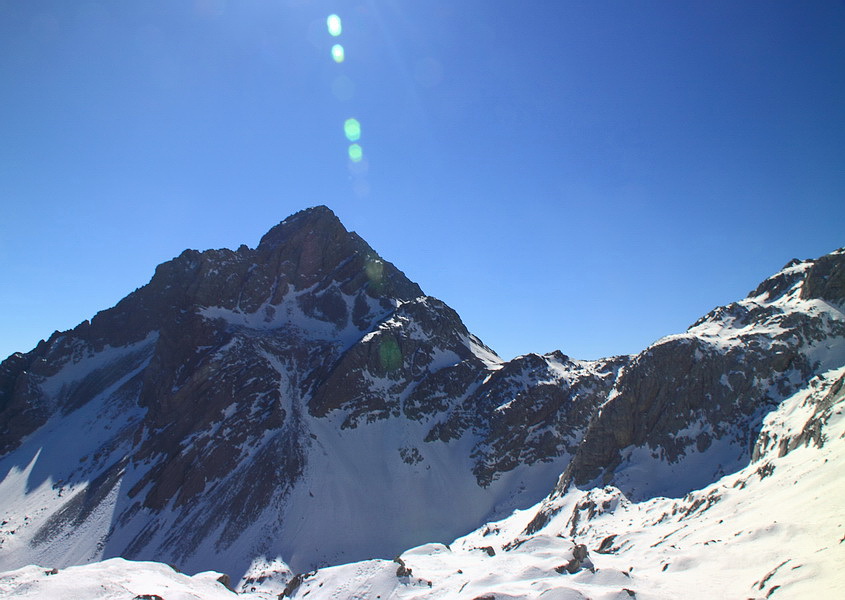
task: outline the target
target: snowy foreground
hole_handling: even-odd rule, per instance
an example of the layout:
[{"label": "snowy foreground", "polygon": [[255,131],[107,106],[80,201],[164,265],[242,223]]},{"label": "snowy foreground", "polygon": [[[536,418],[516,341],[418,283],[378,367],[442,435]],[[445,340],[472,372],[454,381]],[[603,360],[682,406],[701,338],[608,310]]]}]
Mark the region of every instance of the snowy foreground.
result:
[{"label": "snowy foreground", "polygon": [[[55,571],[50,565],[32,566],[0,574],[0,598],[110,600],[159,597],[164,600],[275,599],[285,592],[293,598],[324,599],[566,599],[788,598],[845,599],[845,392],[830,393],[845,370],[841,367],[813,380],[808,388],[787,399],[764,420],[756,460],[747,467],[681,499],[657,498],[639,503],[630,502],[616,488],[573,490],[488,525],[448,545],[429,544],[408,550],[394,560],[371,560],[331,567],[294,577],[279,561],[257,560],[254,569],[235,588],[241,592],[238,596],[219,581],[221,573],[202,573],[189,577],[161,564],[114,559]],[[815,417],[822,436],[800,436]],[[535,518],[541,510],[552,517],[539,523]]]}]

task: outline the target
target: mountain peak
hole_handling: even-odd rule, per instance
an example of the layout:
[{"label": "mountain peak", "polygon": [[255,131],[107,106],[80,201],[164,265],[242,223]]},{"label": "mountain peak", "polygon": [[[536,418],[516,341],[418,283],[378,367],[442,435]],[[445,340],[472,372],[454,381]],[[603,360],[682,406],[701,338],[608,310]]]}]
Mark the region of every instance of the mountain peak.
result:
[{"label": "mountain peak", "polygon": [[330,208],[321,205],[297,212],[274,227],[264,235],[255,251],[255,261],[273,272],[272,280],[291,284],[294,290],[302,290],[315,286],[318,292],[333,284],[337,284],[345,294],[353,294],[362,289],[372,297],[401,300],[409,300],[423,295],[422,290],[393,265],[382,259],[357,233],[348,231]]},{"label": "mountain peak", "polygon": [[258,250],[273,248],[289,242],[298,235],[316,234],[320,237],[328,237],[332,234],[350,235],[341,222],[332,210],[323,204],[304,209],[290,216],[268,231],[261,239],[258,246]]}]

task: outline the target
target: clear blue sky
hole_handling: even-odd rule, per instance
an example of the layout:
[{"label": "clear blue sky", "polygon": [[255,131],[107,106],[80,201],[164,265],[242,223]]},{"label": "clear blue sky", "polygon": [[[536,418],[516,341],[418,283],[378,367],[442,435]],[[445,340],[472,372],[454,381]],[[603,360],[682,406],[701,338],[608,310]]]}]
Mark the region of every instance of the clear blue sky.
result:
[{"label": "clear blue sky", "polygon": [[[424,289],[455,307],[471,330],[505,357],[557,349],[580,359],[635,352],[664,335],[681,331],[711,308],[737,299],[793,257],[814,257],[845,245],[845,3],[838,1],[694,1],[316,0],[152,0],[136,1],[0,0],[0,356],[27,350],[54,331],[72,327],[149,281],[156,265],[188,249],[254,246],[266,230],[300,208],[323,203]],[[350,163],[343,127],[345,118],[359,119],[364,161]],[[341,36],[329,36],[325,19],[334,12],[343,23]],[[342,43],[346,61],[334,63],[330,47]]]}]

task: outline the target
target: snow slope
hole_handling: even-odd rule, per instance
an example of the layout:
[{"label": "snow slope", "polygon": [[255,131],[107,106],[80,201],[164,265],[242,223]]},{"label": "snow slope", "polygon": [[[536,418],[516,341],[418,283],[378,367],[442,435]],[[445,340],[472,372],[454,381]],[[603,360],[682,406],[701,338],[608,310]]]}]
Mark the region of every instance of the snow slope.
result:
[{"label": "snow slope", "polygon": [[[618,489],[610,487],[585,491],[574,489],[560,497],[547,499],[558,512],[543,528],[530,534],[525,532],[541,505],[488,525],[448,545],[430,544],[406,551],[395,561],[371,561],[328,568],[306,576],[291,597],[313,600],[351,598],[414,599],[432,598],[561,599],[611,599],[632,597],[658,600],[682,598],[840,598],[845,597],[845,573],[841,568],[845,555],[845,426],[845,367],[816,378],[812,386],[791,396],[767,418],[761,439],[793,439],[819,414],[815,409],[839,382],[839,391],[823,411],[822,448],[809,440],[780,457],[781,446],[773,443],[751,465],[681,499],[657,498],[639,503],[628,500]],[[577,545],[585,544],[590,555],[573,574],[567,570]]]},{"label": "snow slope", "polygon": [[[178,565],[188,573],[218,568],[240,577],[258,557],[271,561],[279,557],[296,569],[392,554],[424,540],[447,541],[485,522],[537,501],[553,486],[568,457],[513,468],[486,487],[478,486],[470,454],[479,437],[471,432],[448,442],[423,442],[437,415],[417,420],[394,419],[365,422],[354,428],[342,427],[346,415],[338,410],[320,418],[310,414],[303,396],[287,388],[282,395],[287,413],[296,415],[295,432],[267,430],[232,447],[239,452],[236,469],[206,484],[209,502],[186,516],[213,530]],[[38,562],[61,568],[120,555],[139,538],[146,542],[139,553],[142,559],[175,561],[173,533],[185,529],[186,515],[172,502],[156,513],[140,505],[132,492],[158,457],[141,460],[133,455],[137,443],[155,434],[142,428],[144,410],[137,405],[131,382],[148,360],[148,343],[90,362],[74,363],[45,382],[58,390],[120,361],[126,355],[136,356],[139,365],[89,402],[67,414],[57,413],[15,450],[0,459],[0,570]],[[282,436],[303,440],[305,467],[290,489],[274,490],[272,498],[222,553],[216,538],[228,521],[216,517],[213,501],[236,494],[252,481],[248,466],[278,456]],[[237,435],[223,417],[207,434],[213,445]],[[300,375],[286,365],[267,356],[283,387]],[[182,454],[202,439],[184,440]],[[254,406],[230,407],[234,411],[251,412]]]},{"label": "snow slope", "polygon": [[32,565],[0,575],[0,597],[27,600],[83,598],[93,600],[128,600],[134,597],[155,600],[155,596],[169,600],[230,600],[239,597],[218,580],[222,574],[214,572],[204,572],[191,577],[177,572],[164,564],[149,562],[133,562],[118,558],[113,558],[99,563],[60,570]]},{"label": "snow slope", "polygon": [[[425,599],[574,600],[713,598],[833,599],[845,597],[845,572],[840,568],[845,557],[845,478],[845,368],[836,369],[814,379],[811,385],[793,395],[766,419],[757,460],[749,466],[681,499],[658,498],[633,503],[614,487],[574,490],[486,525],[448,545],[431,543],[408,550],[393,560],[372,560],[325,568],[293,578],[261,579],[261,566],[238,588],[244,599],[273,599],[287,586],[287,596],[312,600],[345,599],[421,600]],[[51,573],[50,567],[31,566],[0,575],[0,597],[46,600],[58,597],[84,597],[93,600],[131,599],[131,594],[158,594],[167,600],[202,598],[210,600],[237,597],[215,581],[220,574],[180,575],[164,565],[113,560]],[[556,508],[555,516],[539,530],[526,533],[542,504]],[[802,437],[801,433],[818,425],[819,436]],[[268,573],[281,565],[263,565]]]}]

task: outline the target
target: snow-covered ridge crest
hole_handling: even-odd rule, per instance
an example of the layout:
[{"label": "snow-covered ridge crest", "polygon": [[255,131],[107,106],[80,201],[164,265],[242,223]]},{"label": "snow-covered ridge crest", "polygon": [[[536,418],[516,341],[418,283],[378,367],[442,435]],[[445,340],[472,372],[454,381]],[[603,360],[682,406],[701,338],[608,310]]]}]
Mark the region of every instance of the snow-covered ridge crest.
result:
[{"label": "snow-covered ridge crest", "polygon": [[223,583],[228,580],[224,574],[213,572],[200,573],[190,577],[180,573],[165,564],[150,562],[132,562],[117,557],[102,562],[60,570],[32,565],[0,575],[0,596],[19,598],[23,600],[37,600],[51,598],[86,598],[92,600],[102,600],[114,598],[178,598],[182,600],[231,600],[236,597]]},{"label": "snow-covered ridge crest", "polygon": [[747,298],[714,310],[692,325],[686,333],[664,337],[638,355],[625,368],[593,420],[561,484],[561,490],[571,484],[586,487],[614,484],[636,499],[662,495],[681,496],[747,464],[763,420],[786,397],[808,384],[814,376],[845,364],[845,295],[844,254],[840,252],[812,261],[791,261],[783,270],[763,282]]}]

